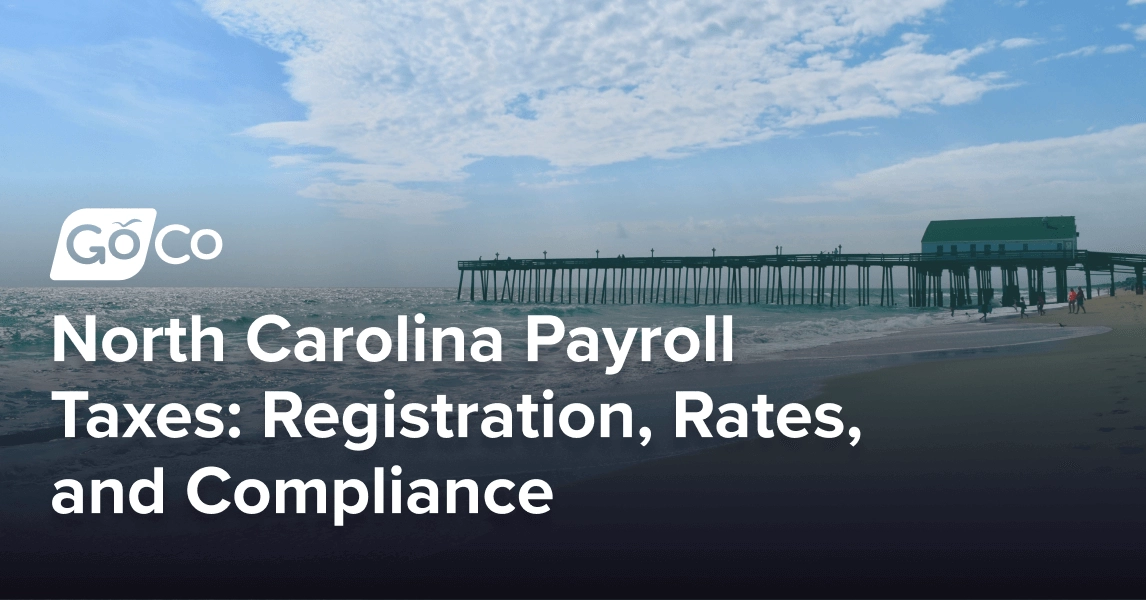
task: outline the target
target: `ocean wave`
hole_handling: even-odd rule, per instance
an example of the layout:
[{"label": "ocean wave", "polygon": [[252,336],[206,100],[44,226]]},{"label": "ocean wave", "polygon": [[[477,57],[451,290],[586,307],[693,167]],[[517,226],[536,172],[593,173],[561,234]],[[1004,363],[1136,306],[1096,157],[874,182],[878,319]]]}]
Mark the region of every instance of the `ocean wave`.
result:
[{"label": "ocean wave", "polygon": [[[953,318],[945,310],[858,306],[832,308],[807,305],[514,305],[506,303],[455,301],[456,290],[445,288],[372,289],[146,288],[0,288],[0,361],[29,361],[28,368],[52,368],[53,316],[64,313],[79,327],[85,314],[96,315],[100,334],[115,326],[139,331],[144,327],[165,327],[173,317],[189,328],[191,314],[201,314],[204,326],[218,327],[225,336],[226,364],[200,363],[193,368],[170,362],[165,340],[156,349],[154,363],[109,364],[102,360],[93,368],[109,380],[149,381],[161,389],[196,388],[209,396],[225,394],[236,385],[272,388],[298,382],[337,396],[349,379],[362,383],[363,389],[431,390],[436,385],[458,389],[456,381],[476,381],[492,376],[497,385],[465,387],[473,401],[542,385],[561,393],[584,392],[657,374],[696,368],[704,363],[674,363],[658,352],[649,363],[630,358],[619,374],[606,377],[603,370],[611,362],[606,349],[598,363],[571,363],[561,351],[550,352],[538,364],[525,361],[527,316],[541,314],[556,315],[564,321],[567,330],[581,326],[594,328],[661,327],[664,332],[681,325],[701,331],[706,315],[733,315],[734,351],[737,362],[765,360],[777,353],[976,318],[962,313]],[[245,335],[257,316],[274,313],[289,319],[293,329],[278,334],[273,328],[263,333],[264,344],[293,345],[297,328],[317,325],[329,334],[332,327],[381,327],[396,336],[398,315],[409,315],[408,327],[414,328],[413,315],[420,312],[427,317],[422,327],[460,327],[467,334],[478,327],[495,327],[503,334],[503,363],[445,362],[397,363],[392,359],[375,364],[360,361],[348,342],[346,363],[323,366],[286,361],[271,365],[256,362],[247,351]]]}]

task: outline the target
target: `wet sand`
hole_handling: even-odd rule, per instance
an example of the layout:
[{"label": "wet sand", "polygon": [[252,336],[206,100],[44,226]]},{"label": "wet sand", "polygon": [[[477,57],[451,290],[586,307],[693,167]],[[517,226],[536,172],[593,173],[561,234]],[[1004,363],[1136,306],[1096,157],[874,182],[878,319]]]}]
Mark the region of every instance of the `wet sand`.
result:
[{"label": "wet sand", "polygon": [[[853,449],[838,440],[751,440],[643,464],[560,490],[560,500],[543,530],[502,528],[455,555],[484,551],[515,558],[542,581],[566,581],[585,594],[590,588],[578,572],[623,594],[642,589],[652,595],[1041,596],[1141,596],[1146,577],[1146,413],[1146,308],[1140,295],[1093,299],[1082,316],[1059,310],[1021,322],[1022,327],[1109,327],[1108,333],[1056,342],[1044,352],[967,354],[965,359],[922,361],[830,379],[810,405],[831,401],[843,406],[846,422],[863,427],[863,440]],[[786,358],[820,360],[851,352],[839,345]],[[992,327],[1019,327],[1017,320],[992,318]],[[696,388],[719,387],[720,381],[698,381]]]}]

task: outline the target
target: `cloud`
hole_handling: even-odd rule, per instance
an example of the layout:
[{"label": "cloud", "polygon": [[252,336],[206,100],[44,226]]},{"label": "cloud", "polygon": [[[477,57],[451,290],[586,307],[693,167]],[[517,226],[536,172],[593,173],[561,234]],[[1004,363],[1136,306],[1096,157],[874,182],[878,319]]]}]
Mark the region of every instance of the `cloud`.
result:
[{"label": "cloud", "polygon": [[823,134],[823,137],[834,137],[838,136],[859,137],[865,137],[879,134],[874,126],[864,126],[858,128],[843,130],[838,130]]},{"label": "cloud", "polygon": [[566,179],[553,178],[542,182],[520,182],[518,187],[534,190],[550,190],[573,186],[594,185],[606,184],[615,182],[616,178],[596,179],[582,179],[578,178],[572,179]]},{"label": "cloud", "polygon": [[1069,213],[1084,206],[1104,210],[1133,207],[1134,216],[1124,213],[1118,218],[1132,218],[1138,223],[1146,214],[1146,207],[1140,202],[1146,193],[1146,127],[1144,123],[1088,134],[1031,141],[999,143],[953,150],[910,160],[832,183],[819,193],[777,199],[789,203],[838,202],[878,202],[938,211],[952,211],[973,214],[977,211],[1046,214]]},{"label": "cloud", "polygon": [[1134,31],[1136,39],[1142,41],[1146,41],[1146,25],[1142,25],[1135,29]]},{"label": "cloud", "polygon": [[1142,4],[1146,4],[1146,0],[1128,0],[1127,5],[1130,6]]},{"label": "cloud", "polygon": [[353,218],[376,218],[384,216],[400,216],[411,222],[428,223],[435,222],[439,213],[464,207],[466,203],[459,197],[446,193],[402,188],[383,182],[362,182],[346,185],[329,182],[317,182],[300,191],[300,196],[328,201],[326,205],[334,207],[345,216]]},{"label": "cloud", "polygon": [[1081,57],[1092,56],[1099,50],[1098,46],[1091,45],[1089,46],[1082,47],[1072,51],[1060,53],[1053,56],[1041,59],[1035,62],[1041,63],[1052,60],[1056,60],[1066,58]]},{"label": "cloud", "polygon": [[1017,37],[1007,39],[1000,43],[1000,46],[1006,49],[1014,49],[1032,46],[1042,43],[1034,39]]},{"label": "cloud", "polygon": [[468,166],[484,157],[535,156],[564,171],[643,158],[670,158],[792,134],[812,125],[875,117],[889,117],[970,102],[1004,85],[999,73],[973,74],[964,71],[973,59],[990,49],[990,45],[933,53],[925,50],[928,37],[911,32],[882,45],[887,51],[871,54],[871,46],[898,26],[917,24],[940,9],[946,0],[882,0],[874,3],[831,0],[716,1],[632,3],[614,0],[595,3],[461,2],[350,2],[333,11],[327,3],[303,0],[287,4],[271,0],[204,0],[204,10],[230,30],[285,54],[289,93],[309,110],[305,120],[261,124],[247,133],[307,149],[328,148],[345,158],[320,164],[332,184],[349,185],[459,180]]},{"label": "cloud", "polygon": [[1114,54],[1132,51],[1135,47],[1131,44],[1121,44],[1117,45],[1112,45],[1101,48],[1095,45],[1082,47],[1072,51],[1057,54],[1053,56],[1044,58],[1035,62],[1039,63],[1066,58],[1083,57],[1093,56],[1100,51],[1105,54]]},{"label": "cloud", "polygon": [[74,47],[63,50],[18,50],[0,47],[0,83],[35,93],[55,108],[80,121],[114,126],[141,134],[158,136],[170,134],[172,124],[193,125],[185,130],[207,127],[211,120],[202,105],[183,97],[161,91],[191,82],[200,82],[209,76],[200,54],[168,42],[151,39],[126,39],[112,43]]}]

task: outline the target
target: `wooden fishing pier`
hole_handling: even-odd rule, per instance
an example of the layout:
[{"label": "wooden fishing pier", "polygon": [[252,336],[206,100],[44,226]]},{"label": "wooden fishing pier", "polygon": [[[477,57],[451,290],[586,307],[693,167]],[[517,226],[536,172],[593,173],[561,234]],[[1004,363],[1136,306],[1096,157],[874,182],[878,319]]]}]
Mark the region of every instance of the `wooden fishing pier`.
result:
[{"label": "wooden fishing pier", "polygon": [[[1019,269],[1026,270],[1027,294],[1045,293],[1044,272],[1053,269],[1055,298],[1059,303],[1067,300],[1067,271],[1085,271],[1087,299],[1092,295],[1091,273],[1110,274],[1110,295],[1115,293],[1115,272],[1136,275],[1136,293],[1142,294],[1146,255],[1085,251],[1039,251],[960,252],[944,255],[917,253],[895,254],[846,254],[842,253],[754,255],[697,257],[654,257],[506,259],[459,261],[458,301],[465,297],[465,278],[469,274],[468,297],[469,301],[563,304],[807,304],[837,306],[850,304],[873,305],[876,286],[880,306],[896,306],[894,272],[897,267],[906,268],[909,307],[978,306],[996,296],[992,272],[999,269],[1002,305],[1013,305],[1020,295]],[[872,268],[877,269],[879,284],[872,286]]]}]

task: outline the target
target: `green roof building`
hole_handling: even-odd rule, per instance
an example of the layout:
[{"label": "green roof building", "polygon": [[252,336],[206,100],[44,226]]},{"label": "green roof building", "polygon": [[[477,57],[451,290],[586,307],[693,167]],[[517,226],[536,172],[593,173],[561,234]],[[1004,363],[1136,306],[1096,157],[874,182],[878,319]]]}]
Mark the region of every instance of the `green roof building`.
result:
[{"label": "green roof building", "polygon": [[965,255],[990,254],[1027,251],[1063,251],[1072,253],[1076,250],[1078,234],[1074,216],[1054,216],[1050,217],[1031,217],[932,221],[927,228],[922,239],[922,253],[936,255]]}]

